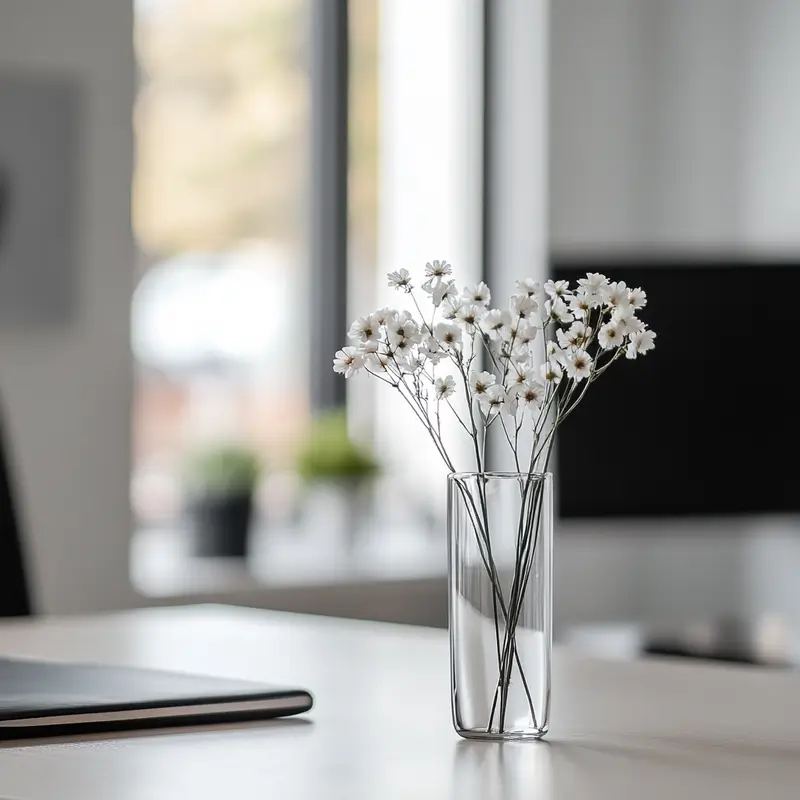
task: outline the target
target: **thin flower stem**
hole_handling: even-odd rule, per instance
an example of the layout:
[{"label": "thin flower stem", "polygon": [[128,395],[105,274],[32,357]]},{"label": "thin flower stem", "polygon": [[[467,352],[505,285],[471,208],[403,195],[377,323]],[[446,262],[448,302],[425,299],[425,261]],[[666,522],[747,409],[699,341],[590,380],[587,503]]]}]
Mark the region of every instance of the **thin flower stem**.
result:
[{"label": "thin flower stem", "polygon": [[468,435],[472,435],[469,429],[460,416],[452,404],[449,398],[446,398],[446,402],[451,409],[455,417],[459,423]]}]

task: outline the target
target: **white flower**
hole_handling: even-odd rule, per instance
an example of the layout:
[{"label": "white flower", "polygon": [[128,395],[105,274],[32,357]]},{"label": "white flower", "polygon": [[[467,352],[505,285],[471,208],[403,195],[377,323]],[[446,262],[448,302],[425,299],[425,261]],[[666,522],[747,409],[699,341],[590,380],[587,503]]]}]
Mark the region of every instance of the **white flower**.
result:
[{"label": "white flower", "polygon": [[470,374],[469,383],[472,394],[477,400],[486,394],[487,390],[492,386],[496,384],[496,377],[491,373],[484,371],[479,373],[474,371]]},{"label": "white flower", "polygon": [[369,339],[364,342],[360,343],[357,347],[360,353],[364,355],[372,354],[378,352],[379,348],[379,342],[374,339]]},{"label": "white flower", "polygon": [[407,356],[398,360],[398,365],[401,373],[406,374],[412,374],[423,367],[423,362],[419,357],[409,353]]},{"label": "white flower", "polygon": [[390,360],[390,354],[378,352],[367,355],[365,359],[365,365],[367,369],[376,372],[388,371]]},{"label": "white flower", "polygon": [[637,287],[638,288],[631,289],[629,293],[629,304],[636,310],[644,308],[647,304],[647,295],[641,288]]},{"label": "white flower", "polygon": [[574,317],[563,300],[559,297],[545,303],[545,311],[547,315],[551,320],[565,324],[573,321]]},{"label": "white flower", "polygon": [[651,330],[634,331],[630,336],[630,341],[627,347],[626,358],[631,359],[636,359],[638,355],[644,355],[649,351],[655,348],[655,343],[656,333]]},{"label": "white flower", "polygon": [[545,292],[552,298],[558,297],[563,298],[569,293],[569,282],[564,280],[558,281],[549,280],[545,283],[544,288]]},{"label": "white flower", "polygon": [[525,345],[533,342],[538,334],[538,328],[533,322],[526,320],[521,320],[517,325],[516,340],[514,341],[518,344]]},{"label": "white flower", "polygon": [[566,364],[566,369],[569,376],[577,383],[591,375],[592,360],[588,353],[582,349],[576,349],[567,355]]},{"label": "white flower", "polygon": [[563,371],[561,365],[556,361],[548,358],[548,361],[541,365],[540,370],[542,378],[546,383],[551,383],[555,385],[559,384],[563,375]]},{"label": "white flower", "polygon": [[515,283],[516,292],[520,294],[525,294],[530,297],[534,297],[538,296],[540,289],[540,283],[532,278],[526,278],[521,280],[517,280]]},{"label": "white flower", "polygon": [[612,320],[616,323],[620,330],[620,332],[623,336],[644,329],[644,323],[635,316],[635,310],[631,305],[617,307],[612,314]]},{"label": "white flower", "polygon": [[532,380],[524,383],[518,390],[516,394],[516,398],[519,404],[528,410],[532,412],[539,409],[544,401],[546,392],[544,386],[536,380]]},{"label": "white flower", "polygon": [[528,368],[531,359],[531,355],[528,344],[515,344],[511,350],[509,357],[510,362],[519,369],[524,369]]},{"label": "white flower", "polygon": [[450,349],[458,347],[462,344],[462,330],[458,325],[447,322],[441,322],[436,325],[434,332],[434,336],[443,348]]},{"label": "white flower", "polygon": [[435,307],[439,307],[445,298],[457,297],[457,290],[453,281],[438,281],[429,287],[430,281],[423,285],[423,289],[430,292],[432,302]]},{"label": "white flower", "polygon": [[359,342],[376,341],[380,334],[380,323],[375,319],[375,315],[372,314],[366,317],[361,317],[355,320],[351,325],[347,336],[354,341]]},{"label": "white flower", "polygon": [[428,278],[437,278],[441,279],[452,274],[452,268],[450,264],[445,261],[435,260],[434,261],[426,263],[425,270],[425,276]]},{"label": "white flower", "polygon": [[600,347],[606,350],[612,349],[620,346],[624,341],[624,335],[621,331],[619,326],[616,322],[612,321],[602,326],[598,333],[598,340]]},{"label": "white flower", "polygon": [[373,318],[373,322],[379,326],[384,326],[391,317],[397,315],[398,311],[385,307],[374,312],[371,316]]},{"label": "white flower", "polygon": [[615,282],[610,284],[606,293],[605,298],[606,303],[612,308],[621,308],[629,305],[629,290],[625,282]]},{"label": "white flower", "polygon": [[558,330],[556,333],[560,347],[564,349],[582,347],[587,344],[592,332],[592,328],[587,328],[585,324],[581,321],[575,321],[568,330]]},{"label": "white flower", "polygon": [[455,393],[455,379],[450,375],[443,377],[436,377],[434,384],[434,392],[437,400],[445,400]]},{"label": "white flower", "polygon": [[344,374],[345,378],[349,378],[356,374],[365,364],[365,357],[358,351],[356,347],[347,346],[336,352],[333,362],[333,368],[335,372]]},{"label": "white flower", "polygon": [[457,297],[449,297],[443,302],[441,310],[442,316],[445,320],[454,320],[457,318],[457,314],[462,304],[461,300]]},{"label": "white flower", "polygon": [[433,335],[429,335],[425,339],[419,349],[420,354],[426,358],[434,364],[438,364],[447,354],[440,343]]},{"label": "white flower", "polygon": [[471,287],[465,287],[462,294],[463,300],[468,303],[475,303],[484,306],[488,306],[491,298],[491,293],[489,287],[482,281]]},{"label": "white flower", "polygon": [[580,291],[569,298],[568,303],[570,309],[575,316],[579,318],[586,318],[590,311],[597,303],[595,297],[583,291]]},{"label": "white flower", "polygon": [[578,280],[578,283],[585,293],[592,296],[596,295],[603,297],[608,286],[608,280],[605,275],[598,273],[587,273],[587,277]]},{"label": "white flower", "polygon": [[515,294],[510,297],[509,306],[512,315],[522,319],[526,319],[535,313],[538,309],[538,302],[535,297],[524,294]]},{"label": "white flower", "polygon": [[492,309],[486,313],[481,322],[481,327],[484,332],[490,335],[498,336],[502,335],[502,330],[506,327],[510,326],[511,322],[511,316],[510,312],[498,309]]},{"label": "white flower", "polygon": [[388,284],[391,288],[401,289],[407,292],[411,291],[411,276],[408,270],[404,268],[387,274]]},{"label": "white flower", "polygon": [[485,413],[500,412],[504,410],[507,400],[507,396],[504,387],[498,384],[489,387],[486,391],[479,399],[480,405]]},{"label": "white flower", "polygon": [[549,340],[546,345],[546,350],[548,358],[564,364],[566,363],[566,354],[558,344],[555,341]]},{"label": "white flower", "polygon": [[419,328],[409,312],[403,311],[394,315],[387,321],[386,325],[387,335],[392,345],[396,348],[405,342],[407,344],[412,344],[420,342],[422,337]]},{"label": "white flower", "polygon": [[525,367],[513,372],[506,378],[506,387],[508,394],[512,396],[518,393],[527,384],[538,382],[538,373],[531,367]]},{"label": "white flower", "polygon": [[472,333],[476,325],[480,322],[486,310],[481,306],[471,303],[460,305],[456,313],[456,320],[463,325],[465,329],[468,333]]}]

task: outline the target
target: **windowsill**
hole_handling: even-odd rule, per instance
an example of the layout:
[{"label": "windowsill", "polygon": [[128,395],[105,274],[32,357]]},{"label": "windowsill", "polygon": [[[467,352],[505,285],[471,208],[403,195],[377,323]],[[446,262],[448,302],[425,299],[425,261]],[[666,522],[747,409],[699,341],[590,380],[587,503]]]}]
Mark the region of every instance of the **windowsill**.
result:
[{"label": "windowsill", "polygon": [[323,529],[307,530],[283,527],[255,530],[247,559],[195,556],[191,550],[190,536],[185,530],[164,528],[143,530],[134,535],[131,548],[131,577],[134,588],[146,597],[156,599],[180,598],[205,594],[234,593],[250,593],[259,589],[308,589],[381,583],[402,583],[446,576],[446,555],[444,539],[407,528],[367,531],[350,542]]}]

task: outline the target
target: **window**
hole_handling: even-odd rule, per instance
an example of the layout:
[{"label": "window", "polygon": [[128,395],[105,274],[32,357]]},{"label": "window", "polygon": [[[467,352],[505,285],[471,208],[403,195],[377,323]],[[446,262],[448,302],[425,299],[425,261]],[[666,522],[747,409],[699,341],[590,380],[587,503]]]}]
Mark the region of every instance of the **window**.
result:
[{"label": "window", "polygon": [[[348,320],[380,305],[402,305],[404,298],[387,289],[385,273],[406,265],[420,275],[427,259],[448,258],[464,282],[480,280],[481,248],[482,2],[358,0],[327,5],[323,0],[140,0],[136,31],[142,85],[136,112],[138,159],[134,199],[135,230],[143,253],[133,307],[133,341],[139,383],[135,400],[133,501],[140,529],[152,529],[133,543],[132,569],[137,587],[152,594],[179,594],[197,571],[203,587],[213,564],[188,564],[173,535],[183,505],[182,476],[186,456],[214,441],[235,439],[254,447],[267,465],[258,531],[245,574],[228,571],[225,586],[253,578],[260,583],[335,580],[413,577],[445,569],[440,536],[444,529],[445,468],[417,421],[374,381],[358,380],[347,383],[348,416],[353,435],[373,448],[389,491],[380,491],[358,553],[321,537],[340,525],[291,479],[283,480],[313,413],[311,398],[326,396],[310,379],[318,363],[343,387],[343,379],[330,373],[333,353],[344,341],[346,326],[336,318],[335,338],[314,336],[313,301],[321,293],[325,309],[344,314],[320,289],[318,269],[341,270],[336,258],[320,258],[313,248],[321,209],[314,188],[341,190],[338,170],[310,171],[329,132],[319,121],[338,109],[334,72],[318,69],[324,58],[341,55],[341,10],[347,5],[348,71],[347,275],[322,276],[336,288],[347,285]],[[333,147],[324,166],[340,163]]]},{"label": "window", "polygon": [[307,49],[309,3],[305,0],[150,0],[138,3],[135,32],[141,84],[136,110],[137,160],[134,189],[134,228],[142,253],[132,318],[137,374],[133,430],[133,505],[141,525],[173,521],[181,510],[181,474],[188,454],[220,439],[244,442],[275,470],[285,467],[309,416],[307,306],[302,300],[308,282],[306,239],[310,110]]}]

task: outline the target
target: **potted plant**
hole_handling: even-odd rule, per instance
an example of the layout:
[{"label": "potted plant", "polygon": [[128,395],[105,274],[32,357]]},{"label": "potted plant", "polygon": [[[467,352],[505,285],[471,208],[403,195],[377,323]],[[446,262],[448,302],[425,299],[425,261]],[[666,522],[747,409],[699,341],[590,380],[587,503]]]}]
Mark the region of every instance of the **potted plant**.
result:
[{"label": "potted plant", "polygon": [[249,448],[235,444],[222,444],[195,454],[189,461],[186,472],[187,514],[193,536],[194,550],[197,555],[207,556],[244,557],[247,553],[248,538],[252,515],[254,492],[261,470],[258,458]]},{"label": "potted plant", "polygon": [[336,409],[320,415],[313,421],[307,437],[297,455],[296,470],[303,483],[306,509],[312,507],[318,511],[324,506],[323,512],[318,515],[329,524],[336,519],[352,543],[370,510],[370,486],[380,471],[379,464],[372,454],[349,436],[345,409]]}]

